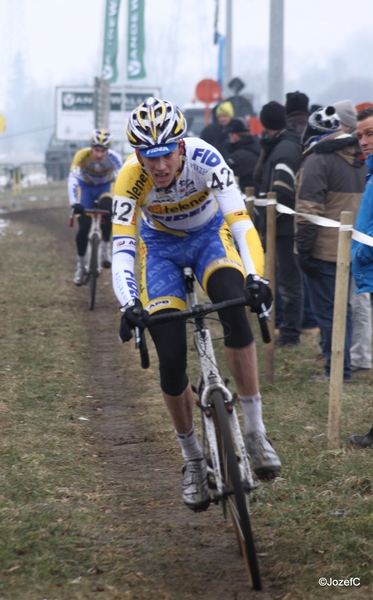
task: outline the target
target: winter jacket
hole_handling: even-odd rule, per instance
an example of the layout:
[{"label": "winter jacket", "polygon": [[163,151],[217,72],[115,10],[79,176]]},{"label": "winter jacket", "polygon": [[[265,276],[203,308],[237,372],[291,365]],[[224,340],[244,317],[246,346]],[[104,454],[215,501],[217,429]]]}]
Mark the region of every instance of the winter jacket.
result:
[{"label": "winter jacket", "polygon": [[239,179],[240,189],[244,192],[246,187],[254,187],[256,196],[259,194],[259,187],[258,183],[254,181],[253,172],[259,156],[261,147],[258,139],[251,135],[245,135],[236,142],[229,145],[228,148],[229,155],[226,161],[232,169],[234,173]]},{"label": "winter jacket", "polygon": [[[366,168],[357,138],[341,131],[325,136],[305,151],[303,155],[305,159],[297,176],[296,185],[297,192],[296,211],[324,217],[339,221],[341,211],[352,211],[354,222],[364,188],[366,173]],[[336,263],[337,258],[338,238],[339,229],[315,225],[303,217],[297,216],[295,238],[297,251],[301,255]]]},{"label": "winter jacket", "polygon": [[228,132],[228,126],[222,127],[218,122],[214,122],[209,124],[202,130],[200,134],[200,138],[213,146],[218,150],[225,160],[228,158],[228,147],[230,143]]},{"label": "winter jacket", "polygon": [[[352,269],[358,293],[363,292],[373,292],[373,248],[365,244],[352,240]],[[361,232],[373,237],[373,153],[367,159],[368,172],[366,187],[362,197],[356,221],[355,229]]]},{"label": "winter jacket", "polygon": [[[292,128],[286,128],[278,132],[270,138],[265,138],[260,141],[264,152],[264,158],[262,170],[260,193],[265,195],[269,192],[276,192],[277,196],[277,202],[285,205],[293,209],[295,208],[295,193],[294,182],[296,174],[300,164],[301,152],[300,135]],[[294,217],[290,215],[286,215],[277,213],[276,224],[276,236],[294,236]],[[263,242],[264,238],[266,226],[265,209],[258,208],[258,218],[256,223]]]}]

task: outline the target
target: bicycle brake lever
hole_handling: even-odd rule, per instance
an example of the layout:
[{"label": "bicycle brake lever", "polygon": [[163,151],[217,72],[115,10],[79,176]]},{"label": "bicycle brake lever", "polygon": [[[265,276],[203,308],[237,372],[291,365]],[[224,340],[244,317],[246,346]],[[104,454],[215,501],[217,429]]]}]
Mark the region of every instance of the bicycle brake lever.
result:
[{"label": "bicycle brake lever", "polygon": [[271,342],[271,338],[268,326],[268,321],[270,321],[269,312],[264,303],[262,303],[261,306],[261,314],[257,313],[258,317],[259,324],[263,341],[263,342],[267,344]]},{"label": "bicycle brake lever", "polygon": [[135,327],[134,329],[135,337],[135,345],[136,349],[138,349],[140,345],[141,337],[141,332],[139,327]]}]

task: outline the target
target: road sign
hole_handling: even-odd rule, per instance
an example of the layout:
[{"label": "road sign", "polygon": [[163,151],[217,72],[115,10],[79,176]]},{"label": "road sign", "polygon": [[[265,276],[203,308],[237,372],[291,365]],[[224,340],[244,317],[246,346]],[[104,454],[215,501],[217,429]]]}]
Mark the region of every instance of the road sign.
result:
[{"label": "road sign", "polygon": [[197,84],[195,92],[197,99],[206,104],[214,103],[218,101],[221,97],[221,88],[220,84],[216,81],[211,79],[203,79]]}]

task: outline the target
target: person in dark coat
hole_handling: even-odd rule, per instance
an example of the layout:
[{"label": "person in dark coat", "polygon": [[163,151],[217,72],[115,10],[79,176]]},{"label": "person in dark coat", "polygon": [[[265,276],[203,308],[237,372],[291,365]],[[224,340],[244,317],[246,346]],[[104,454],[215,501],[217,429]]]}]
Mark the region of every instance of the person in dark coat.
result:
[{"label": "person in dark coat", "polygon": [[[256,175],[261,177],[260,193],[265,196],[269,192],[277,192],[277,202],[295,210],[295,197],[294,180],[300,164],[301,151],[300,136],[295,129],[287,125],[285,109],[279,102],[272,101],[262,107],[260,114],[260,119],[265,131],[266,136],[261,141],[263,152],[263,160],[261,172]],[[275,342],[276,347],[295,345],[299,344],[302,325],[303,311],[303,286],[302,273],[299,266],[298,258],[294,252],[294,216],[285,214],[278,214],[276,222],[276,268],[278,287],[283,303],[283,314],[278,336]],[[265,240],[266,228],[265,209],[258,208],[259,216],[258,227],[261,238]]]},{"label": "person in dark coat", "polygon": [[253,172],[259,156],[261,147],[257,137],[251,135],[250,127],[246,120],[241,118],[232,119],[228,127],[228,133],[230,141],[228,148],[229,155],[226,161],[232,169],[236,177],[239,177],[239,184],[241,191],[245,192],[245,187],[254,187],[255,191],[255,195],[259,195],[259,185],[254,179]]},{"label": "person in dark coat", "polygon": [[301,92],[297,91],[295,92],[290,92],[286,94],[286,101],[285,108],[287,124],[294,127],[301,136],[307,124],[309,114],[308,107],[309,99],[307,95]]},{"label": "person in dark coat", "polygon": [[[320,327],[322,340],[322,349],[326,359],[323,376],[317,380],[328,381],[330,377],[332,336],[338,243],[338,227],[326,227],[315,223],[303,216],[308,213],[312,218],[322,216],[339,222],[341,211],[351,211],[355,220],[364,188],[366,169],[357,137],[341,131],[339,116],[332,105],[318,110],[311,114],[302,140],[306,149],[302,156],[303,162],[297,176],[296,187],[297,191],[296,200],[297,213],[295,237],[300,266],[307,277],[313,311]],[[351,381],[350,348],[351,344],[352,322],[351,306],[348,301],[347,309],[344,357],[344,382]]]},{"label": "person in dark coat", "polygon": [[209,124],[201,131],[200,138],[202,139],[216,148],[226,161],[228,155],[228,147],[229,143],[228,128],[230,123],[234,116],[234,110],[231,102],[225,101],[218,106],[215,112],[217,121]]}]

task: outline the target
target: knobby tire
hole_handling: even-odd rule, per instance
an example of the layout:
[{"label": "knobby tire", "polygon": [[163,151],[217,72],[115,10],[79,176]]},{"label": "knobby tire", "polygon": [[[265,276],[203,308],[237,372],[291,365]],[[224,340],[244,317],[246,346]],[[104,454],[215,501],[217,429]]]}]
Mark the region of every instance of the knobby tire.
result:
[{"label": "knobby tire", "polygon": [[223,474],[227,488],[231,489],[234,493],[228,495],[228,503],[232,519],[235,529],[241,553],[243,557],[247,573],[251,587],[255,590],[262,590],[259,568],[250,522],[245,493],[243,492],[237,457],[235,451],[229,426],[224,400],[220,392],[216,391],[212,393],[212,402],[215,409],[219,428],[216,435],[220,436],[219,445],[221,454]]},{"label": "knobby tire", "polygon": [[91,241],[91,255],[89,267],[89,275],[88,273],[89,281],[89,310],[93,310],[95,305],[96,285],[97,278],[98,274],[98,246],[99,242],[98,237],[94,236]]}]

